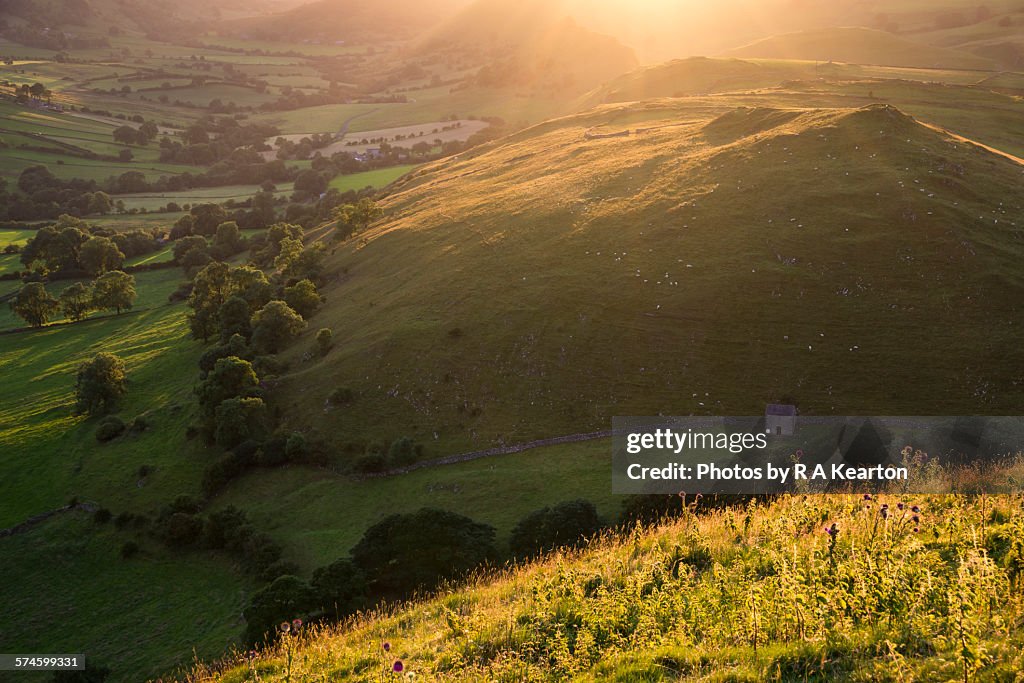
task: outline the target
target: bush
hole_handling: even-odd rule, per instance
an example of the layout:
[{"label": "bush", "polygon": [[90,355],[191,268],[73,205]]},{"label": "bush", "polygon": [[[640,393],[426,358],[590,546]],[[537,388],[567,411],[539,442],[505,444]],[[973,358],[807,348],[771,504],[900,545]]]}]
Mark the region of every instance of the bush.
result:
[{"label": "bush", "polygon": [[132,433],[140,433],[146,430],[150,427],[150,423],[146,417],[141,415],[134,418],[128,427],[128,431]]},{"label": "bush", "polygon": [[170,547],[179,548],[193,546],[199,539],[203,529],[203,521],[193,514],[182,512],[174,512],[162,522],[161,535],[165,543]]},{"label": "bush", "polygon": [[122,545],[121,552],[121,557],[124,559],[128,559],[137,555],[139,551],[139,545],[133,541],[127,541]]},{"label": "bush", "polygon": [[407,437],[403,437],[394,441],[390,446],[388,452],[388,462],[393,466],[401,467],[409,465],[413,463],[417,460],[417,450],[412,440]]},{"label": "bush", "polygon": [[494,528],[453,512],[423,507],[419,512],[392,515],[369,528],[352,550],[352,561],[372,581],[371,586],[376,594],[385,597],[405,595],[414,590],[435,588],[442,580],[459,578],[495,556],[494,540],[495,532]]},{"label": "bush", "polygon": [[248,398],[232,398],[222,401],[215,410],[214,429],[214,437],[218,446],[227,449],[232,448],[247,440],[258,438],[263,434],[266,417],[266,406],[261,398],[250,397]]},{"label": "bush", "polygon": [[383,454],[375,453],[368,453],[356,459],[353,464],[354,469],[358,472],[368,474],[385,472],[387,469],[387,459]]},{"label": "bush", "polygon": [[110,521],[112,517],[112,513],[108,509],[100,507],[93,514],[93,519],[95,523],[100,524],[105,524]]},{"label": "bush", "polygon": [[128,527],[134,519],[134,514],[127,512],[120,512],[114,519],[114,524],[117,529],[121,530]]},{"label": "bush", "polygon": [[509,543],[512,553],[518,557],[525,558],[559,547],[577,545],[600,530],[601,524],[596,509],[593,504],[585,500],[576,500],[557,504],[553,507],[546,507],[525,516],[512,530]]},{"label": "bush", "polygon": [[299,460],[306,456],[308,449],[306,438],[302,433],[296,431],[289,436],[286,443],[285,452],[287,460],[292,461]]},{"label": "bush", "polygon": [[118,437],[125,431],[126,427],[125,423],[118,416],[107,416],[100,421],[95,432],[95,437],[97,441],[104,443],[112,440]]},{"label": "bush", "polygon": [[329,565],[315,570],[312,579],[312,586],[316,593],[317,601],[326,614],[336,620],[353,613],[365,605],[367,589],[365,576],[348,558],[340,559]]},{"label": "bush", "polygon": [[316,342],[321,355],[325,355],[329,352],[333,345],[333,331],[329,328],[321,328],[316,335]]},{"label": "bush", "polygon": [[279,623],[297,618],[305,618],[310,611],[316,608],[316,593],[308,583],[294,575],[285,575],[277,578],[270,584],[254,594],[248,606],[242,613],[246,621],[245,640],[250,645],[255,645],[274,638]]}]

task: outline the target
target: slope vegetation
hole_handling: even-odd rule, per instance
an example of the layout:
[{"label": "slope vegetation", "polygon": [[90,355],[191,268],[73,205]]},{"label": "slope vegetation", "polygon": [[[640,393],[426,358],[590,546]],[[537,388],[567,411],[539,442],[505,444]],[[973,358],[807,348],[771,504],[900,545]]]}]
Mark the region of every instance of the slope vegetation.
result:
[{"label": "slope vegetation", "polygon": [[[446,595],[385,613],[373,614],[337,630],[311,630],[242,664],[228,665],[224,671],[197,670],[195,679],[223,682],[307,680],[362,681],[388,678],[397,660],[418,679],[436,681],[751,681],[1010,680],[1024,664],[1019,595],[1012,586],[1019,578],[1020,508],[1006,496],[988,505],[953,496],[917,501],[887,495],[865,505],[859,496],[802,496],[704,516],[689,516],[660,528],[598,543],[579,555],[561,556],[477,582]],[[885,518],[879,512],[883,504],[894,513]]]},{"label": "slope vegetation", "polygon": [[994,63],[984,57],[916,42],[883,31],[859,27],[830,27],[774,36],[756,41],[748,45],[727,51],[722,56],[745,58],[790,59],[847,62],[847,63],[926,68],[994,69]]},{"label": "slope vegetation", "polygon": [[[767,401],[787,397],[808,413],[951,414],[1012,410],[1021,400],[1020,335],[1024,227],[1019,190],[1022,168],[1014,161],[950,138],[883,104],[857,109],[735,109],[708,122],[678,100],[615,106],[548,122],[466,155],[430,165],[401,181],[385,202],[386,220],[337,249],[329,263],[339,276],[324,289],[329,301],[313,326],[333,327],[337,348],[323,359],[309,357],[302,343],[279,387],[290,420],[331,441],[412,437],[438,453],[605,428],[612,415],[673,413],[758,414]],[[326,399],[336,387],[350,387],[358,397],[350,406],[332,407]]]}]

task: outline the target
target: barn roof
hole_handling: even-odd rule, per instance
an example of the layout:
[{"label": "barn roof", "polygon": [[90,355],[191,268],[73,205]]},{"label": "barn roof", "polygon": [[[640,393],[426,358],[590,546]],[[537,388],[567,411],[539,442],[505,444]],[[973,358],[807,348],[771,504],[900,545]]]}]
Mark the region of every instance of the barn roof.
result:
[{"label": "barn roof", "polygon": [[795,405],[781,404],[768,404],[766,408],[765,414],[772,416],[795,416],[797,411]]}]

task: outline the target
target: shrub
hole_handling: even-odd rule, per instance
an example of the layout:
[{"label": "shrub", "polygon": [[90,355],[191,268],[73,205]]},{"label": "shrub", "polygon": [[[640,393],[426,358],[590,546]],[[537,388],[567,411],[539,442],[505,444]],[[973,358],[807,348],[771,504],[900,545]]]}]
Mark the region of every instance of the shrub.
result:
[{"label": "shrub", "polygon": [[214,421],[215,425],[214,432],[215,441],[221,448],[230,449],[247,440],[260,437],[263,433],[266,416],[266,406],[261,398],[249,397],[247,398],[232,398],[222,401],[216,408]]},{"label": "shrub", "polygon": [[118,514],[114,519],[114,524],[116,528],[120,530],[128,527],[134,519],[134,514],[125,511]]},{"label": "shrub", "polygon": [[383,454],[375,453],[368,453],[361,456],[354,461],[353,466],[357,472],[369,474],[372,473],[380,473],[387,470],[387,462],[386,458]]},{"label": "shrub", "polygon": [[391,465],[400,467],[412,464],[417,460],[417,452],[412,440],[407,437],[403,437],[394,441],[390,446],[388,452],[388,461]]},{"label": "shrub", "polygon": [[325,355],[329,352],[333,345],[333,331],[329,328],[321,328],[316,335],[316,342],[321,355]]},{"label": "shrub", "polygon": [[372,580],[371,586],[378,595],[385,596],[403,595],[417,589],[430,589],[436,587],[441,580],[458,578],[495,556],[494,540],[495,532],[494,528],[453,512],[428,508],[424,508],[414,513],[395,514],[370,527],[352,550],[352,562]]},{"label": "shrub", "polygon": [[95,523],[100,524],[105,524],[110,521],[112,517],[112,513],[108,509],[100,507],[93,514],[93,519]]},{"label": "shrub", "polygon": [[95,436],[96,440],[102,443],[110,441],[119,436],[125,431],[126,427],[125,423],[119,417],[111,415],[104,418],[100,421],[95,432]]},{"label": "shrub", "polygon": [[286,443],[285,450],[287,460],[292,461],[298,460],[302,458],[307,454],[308,448],[305,436],[300,432],[295,431],[289,436]]},{"label": "shrub", "polygon": [[137,543],[133,541],[127,541],[122,545],[121,552],[121,557],[124,559],[128,559],[137,555],[139,551],[139,547]]},{"label": "shrub", "polygon": [[304,329],[306,325],[302,317],[283,301],[275,300],[268,303],[252,317],[252,342],[255,347],[264,353],[272,354],[277,353],[284,349],[288,343]]},{"label": "shrub", "polygon": [[149,428],[150,424],[146,417],[141,415],[134,418],[128,427],[128,431],[135,433],[141,433]]},{"label": "shrub", "polygon": [[591,502],[584,500],[573,500],[532,512],[521,519],[512,530],[508,546],[516,557],[529,557],[545,551],[564,546],[574,546],[601,530],[601,521],[597,515],[597,510]]},{"label": "shrub", "polygon": [[248,644],[255,645],[273,638],[279,623],[306,616],[308,612],[316,608],[316,593],[307,582],[294,575],[285,575],[277,578],[271,583],[254,594],[248,606],[243,613],[246,622],[245,639]]},{"label": "shrub", "polygon": [[314,572],[311,584],[316,593],[317,600],[322,610],[336,620],[353,613],[365,605],[367,588],[365,576],[348,558],[342,558],[329,565],[319,568]]},{"label": "shrub", "polygon": [[178,548],[192,546],[199,540],[203,527],[203,521],[193,514],[182,512],[174,512],[163,521],[162,528],[162,537],[167,546]]},{"label": "shrub", "polygon": [[284,290],[284,301],[304,319],[308,320],[324,301],[313,282],[307,279],[303,279]]}]

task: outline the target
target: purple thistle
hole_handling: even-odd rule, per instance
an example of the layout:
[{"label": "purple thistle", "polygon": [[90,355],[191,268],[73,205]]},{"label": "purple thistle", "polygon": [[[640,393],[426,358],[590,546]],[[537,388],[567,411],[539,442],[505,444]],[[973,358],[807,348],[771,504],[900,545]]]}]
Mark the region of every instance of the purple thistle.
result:
[{"label": "purple thistle", "polygon": [[911,507],[911,512],[916,513],[920,513],[921,510],[919,506],[915,505]]},{"label": "purple thistle", "polygon": [[863,496],[863,500],[867,501],[871,501],[872,499],[872,495],[869,493],[865,493]]},{"label": "purple thistle", "polygon": [[388,651],[390,651],[391,647],[391,646],[390,642],[386,641],[384,641],[382,645],[383,650],[387,652]]},{"label": "purple thistle", "polygon": [[898,502],[900,503],[897,503],[897,507],[899,510],[903,510],[905,506],[906,505],[902,502]]},{"label": "purple thistle", "polygon": [[920,523],[920,519],[919,515],[914,515],[912,516],[911,521],[916,524]]},{"label": "purple thistle", "polygon": [[404,666],[402,660],[395,660],[392,666],[392,671],[396,673],[400,673],[404,670]]},{"label": "purple thistle", "polygon": [[914,527],[913,532],[915,533],[919,533],[920,531],[919,527]]}]

